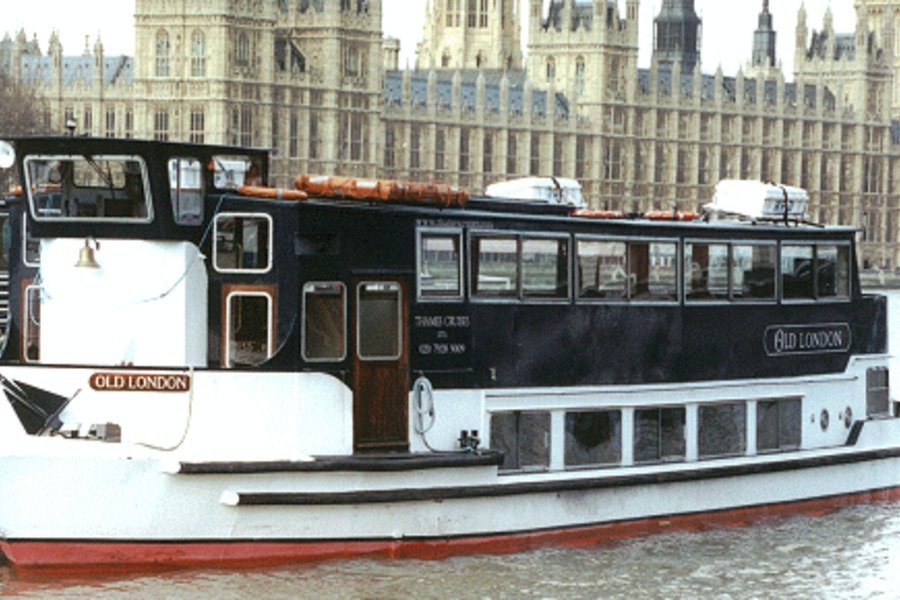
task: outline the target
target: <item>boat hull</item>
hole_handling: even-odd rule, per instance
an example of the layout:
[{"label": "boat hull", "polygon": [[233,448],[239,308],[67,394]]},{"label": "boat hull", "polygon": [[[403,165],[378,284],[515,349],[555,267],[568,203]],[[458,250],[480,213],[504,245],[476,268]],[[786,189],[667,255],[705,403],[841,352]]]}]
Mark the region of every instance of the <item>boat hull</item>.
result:
[{"label": "boat hull", "polygon": [[[558,491],[502,494],[503,482],[480,487],[494,493],[463,498],[379,502],[366,500],[366,492],[359,489],[360,503],[328,504],[289,504],[287,495],[272,491],[305,486],[323,491],[329,475],[273,473],[234,476],[166,474],[139,461],[130,481],[127,466],[108,478],[96,477],[92,484],[110,489],[127,479],[131,493],[83,495],[72,480],[68,481],[70,510],[40,520],[46,495],[64,494],[65,486],[17,501],[6,484],[0,524],[18,522],[16,529],[3,528],[0,550],[18,568],[81,568],[180,567],[210,565],[264,565],[362,556],[396,558],[434,559],[474,553],[513,553],[545,546],[587,546],[663,532],[740,525],[797,514],[817,515],[853,504],[900,501],[900,454],[892,457],[830,466],[771,471],[738,477],[726,475],[682,482],[663,482],[565,491],[562,480]],[[271,497],[271,504],[235,505],[221,489],[255,488],[257,497]],[[430,474],[419,472],[384,475],[381,491]],[[445,479],[459,475],[438,470],[433,476]],[[81,499],[93,497],[93,506],[81,505]]]}]

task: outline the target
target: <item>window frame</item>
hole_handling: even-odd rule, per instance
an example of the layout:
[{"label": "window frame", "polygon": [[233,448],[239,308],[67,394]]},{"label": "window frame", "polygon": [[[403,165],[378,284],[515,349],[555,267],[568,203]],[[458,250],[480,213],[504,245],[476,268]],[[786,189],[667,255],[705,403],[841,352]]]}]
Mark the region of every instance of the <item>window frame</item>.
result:
[{"label": "window frame", "polygon": [[[355,306],[354,316],[355,322],[355,358],[361,361],[372,362],[393,362],[401,359],[404,351],[403,295],[404,289],[399,281],[391,280],[364,280],[356,283]],[[397,352],[393,355],[370,356],[362,354],[361,333],[362,320],[361,315],[361,291],[365,285],[388,285],[396,287],[397,307]]]},{"label": "window frame", "polygon": [[[733,275],[732,271],[733,263],[733,250],[731,240],[710,238],[683,238],[680,255],[681,256],[682,286],[681,294],[686,305],[719,305],[728,304],[733,301]],[[689,245],[726,246],[726,292],[725,297],[699,298],[689,298],[687,284],[687,249]]]},{"label": "window frame", "polygon": [[[40,333],[41,319],[40,315],[42,286],[29,279],[22,281],[22,297],[23,301],[22,312],[22,326],[21,339],[22,343],[21,354],[23,362],[30,364],[40,363]],[[32,332],[31,327],[32,322],[31,301],[30,295],[37,292],[37,312],[38,316],[35,324],[37,336],[37,358],[30,358],[29,353],[29,338]]]},{"label": "window frame", "polygon": [[[345,361],[348,355],[349,342],[348,335],[349,307],[348,290],[346,284],[340,281],[306,281],[301,288],[301,356],[304,362],[320,364],[325,363],[337,363]],[[307,288],[310,286],[322,286],[320,285],[338,286],[341,290],[343,298],[342,307],[343,312],[342,317],[343,353],[339,358],[309,358],[306,354],[307,339],[306,335],[307,329],[306,325],[307,303]]]},{"label": "window frame", "polygon": [[[273,250],[274,222],[271,215],[267,213],[231,212],[222,212],[215,215],[213,221],[213,232],[212,265],[214,270],[219,273],[228,274],[264,274],[270,272],[273,267]],[[219,222],[222,217],[235,218],[243,218],[262,219],[268,222],[268,231],[267,266],[263,269],[221,268],[218,264],[218,238]]]},{"label": "window frame", "polygon": [[[166,164],[169,183],[170,202],[173,210],[173,219],[177,225],[195,227],[202,225],[205,213],[205,201],[206,195],[204,170],[202,162],[196,157],[188,156],[170,156]],[[197,163],[197,175],[199,183],[199,203],[200,211],[196,220],[186,220],[180,210],[182,194],[187,188],[183,187],[181,174],[185,171],[184,166],[192,161]],[[172,187],[172,168],[174,162],[179,165],[177,172],[176,187]]]},{"label": "window frame", "polygon": [[[143,158],[137,155],[113,155],[105,154],[89,157],[95,161],[135,162],[140,166],[146,215],[142,217],[103,217],[56,215],[48,215],[38,214],[36,210],[36,202],[33,191],[38,187],[31,179],[31,171],[28,164],[32,161],[80,161],[87,162],[85,154],[35,154],[24,157],[23,168],[25,174],[28,205],[28,211],[31,218],[38,222],[97,223],[117,223],[140,224],[153,222],[155,217],[154,208],[154,200],[151,192],[148,168]],[[73,187],[80,189],[95,189],[90,187],[75,186],[73,182]]]},{"label": "window frame", "polygon": [[[521,230],[485,229],[470,229],[467,233],[465,247],[467,251],[465,281],[469,301],[475,303],[513,303],[533,305],[558,305],[571,303],[573,296],[573,238],[571,233],[545,233]],[[565,242],[568,255],[566,259],[566,284],[567,288],[565,296],[551,297],[547,296],[525,295],[523,276],[523,248],[525,241],[548,240]],[[478,259],[478,254],[473,251],[473,245],[476,239],[491,239],[514,240],[516,245],[516,279],[513,294],[492,296],[476,293],[477,286],[473,280],[476,271],[472,262]]]},{"label": "window frame", "polygon": [[[744,305],[757,304],[772,305],[778,303],[781,293],[780,262],[780,248],[777,239],[766,240],[762,239],[749,239],[740,241],[730,240],[729,245],[729,301]],[[772,298],[740,297],[735,297],[734,266],[735,246],[743,247],[750,246],[767,246],[774,247],[775,253],[775,261],[773,277],[774,292]]]},{"label": "window frame", "polygon": [[[225,308],[223,312],[223,317],[225,326],[223,331],[222,360],[223,367],[227,369],[243,368],[263,364],[273,357],[275,349],[275,298],[274,291],[268,286],[239,286],[229,286],[224,290]],[[242,365],[236,366],[231,363],[230,348],[232,340],[231,316],[232,317],[231,299],[238,296],[247,297],[264,297],[267,301],[267,316],[266,357],[262,362],[255,365]]]},{"label": "window frame", "polygon": [[[429,228],[417,228],[416,237],[416,298],[418,302],[463,302],[467,296],[467,285],[468,275],[466,268],[465,236],[462,228],[454,228],[450,227],[442,228]],[[421,281],[423,262],[423,238],[430,235],[441,236],[456,236],[459,248],[457,262],[459,290],[456,295],[424,295]]]}]

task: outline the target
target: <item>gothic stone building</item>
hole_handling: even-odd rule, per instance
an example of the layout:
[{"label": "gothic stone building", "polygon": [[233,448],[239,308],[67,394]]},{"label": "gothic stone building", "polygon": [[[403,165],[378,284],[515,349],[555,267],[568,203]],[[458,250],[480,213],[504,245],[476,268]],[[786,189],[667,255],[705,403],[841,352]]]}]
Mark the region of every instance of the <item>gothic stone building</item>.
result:
[{"label": "gothic stone building", "polygon": [[[796,17],[794,78],[788,83],[775,60],[775,17],[764,0],[747,67],[734,75],[703,73],[701,62],[701,24],[691,0],[664,0],[654,23],[654,53],[650,69],[637,68],[639,0],[534,0],[426,0],[427,17],[414,70],[398,69],[398,41],[382,38],[382,0],[197,0],[189,5],[171,0],[135,0],[136,57],[106,57],[99,41],[76,57],[64,56],[55,36],[46,54],[23,34],[0,42],[0,67],[37,85],[47,101],[47,123],[62,123],[67,116],[78,118],[80,131],[101,135],[177,139],[271,147],[276,184],[286,184],[300,171],[443,180],[478,190],[496,180],[533,174],[577,177],[594,207],[640,211],[654,209],[696,209],[710,200],[716,181],[725,178],[763,179],[804,186],[811,192],[813,221],[864,226],[861,254],[866,266],[895,270],[900,264],[900,103],[900,0],[855,0],[855,31],[837,33],[829,11],[820,30],[811,30],[803,8]],[[520,10],[527,10],[529,41],[526,57],[520,50]]]}]

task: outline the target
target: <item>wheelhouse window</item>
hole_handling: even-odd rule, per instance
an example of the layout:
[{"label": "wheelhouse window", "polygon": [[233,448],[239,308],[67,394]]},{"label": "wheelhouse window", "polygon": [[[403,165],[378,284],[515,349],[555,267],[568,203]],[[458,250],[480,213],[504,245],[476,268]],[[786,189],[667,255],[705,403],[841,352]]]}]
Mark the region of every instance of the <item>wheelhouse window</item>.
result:
[{"label": "wheelhouse window", "polygon": [[567,412],[565,418],[565,466],[591,466],[620,464],[621,458],[621,412],[617,410],[605,411]]},{"label": "wheelhouse window", "polygon": [[461,252],[461,234],[457,232],[446,233],[432,232],[421,232],[419,240],[419,296],[423,298],[457,299],[462,297]]},{"label": "wheelhouse window", "polygon": [[591,299],[617,299],[622,300],[627,298],[626,244],[622,242],[578,239],[576,244],[577,252],[578,278],[579,283],[578,294],[580,298]]},{"label": "wheelhouse window", "polygon": [[258,365],[264,362],[272,355],[273,343],[273,300],[271,295],[267,292],[240,290],[228,294],[226,304],[226,320],[227,326],[224,364],[227,368]]},{"label": "wheelhouse window", "polygon": [[219,155],[212,158],[212,168],[214,172],[214,186],[221,190],[238,188],[245,185],[261,185],[265,183],[262,179],[261,166],[252,161],[249,156],[237,155]]},{"label": "wheelhouse window", "polygon": [[727,244],[694,242],[685,244],[684,253],[684,282],[685,298],[689,301],[718,300],[728,300],[729,294],[729,248]]},{"label": "wheelhouse window", "polygon": [[569,298],[569,271],[568,267],[569,245],[568,237],[509,235],[497,235],[475,234],[471,239],[471,291],[474,298],[502,298],[532,300],[563,300]]},{"label": "wheelhouse window", "polygon": [[346,356],[346,333],[347,329],[346,288],[341,282],[310,282],[303,286],[303,319],[302,350],[303,360],[310,362],[329,362],[342,361]]},{"label": "wheelhouse window", "polygon": [[270,270],[272,258],[271,240],[272,236],[272,218],[268,215],[238,214],[223,213],[216,216],[215,227],[214,265],[217,271],[226,272],[262,273]]},{"label": "wheelhouse window", "polygon": [[182,225],[201,225],[203,214],[203,180],[200,162],[194,158],[174,158],[169,160],[168,167],[170,187],[170,197],[176,223]]},{"label": "wheelhouse window", "polygon": [[105,220],[121,222],[132,221],[146,222],[152,219],[152,213],[146,165],[140,157],[118,156],[59,155],[26,157],[25,162],[28,194],[31,212],[36,220]]},{"label": "wheelhouse window", "polygon": [[758,244],[736,244],[732,246],[732,297],[737,300],[775,300],[775,287],[777,246],[773,243],[760,243]]},{"label": "wheelhouse window", "polygon": [[634,417],[634,459],[636,463],[649,463],[684,460],[686,455],[686,439],[685,435],[686,413],[684,407],[664,407],[662,408],[648,408],[635,410]]},{"label": "wheelhouse window", "polygon": [[393,282],[365,282],[358,285],[357,292],[357,342],[359,358],[369,360],[394,360],[400,357],[402,352],[401,289],[400,284]]},{"label": "wheelhouse window", "polygon": [[813,267],[814,257],[813,245],[790,245],[784,244],[781,249],[781,266],[782,294],[784,299],[814,299],[814,271]]},{"label": "wheelhouse window", "polygon": [[492,448],[504,452],[504,462],[500,467],[500,471],[543,471],[549,467],[550,453],[550,414],[546,412],[500,412],[491,414],[490,433],[490,443]]},{"label": "wheelhouse window", "polygon": [[787,398],[785,399],[761,400],[757,402],[756,433],[758,452],[773,452],[799,449],[801,441],[801,398]]},{"label": "wheelhouse window", "polygon": [[699,407],[698,451],[700,458],[710,458],[739,455],[744,453],[746,449],[746,406],[742,402],[705,405]]}]

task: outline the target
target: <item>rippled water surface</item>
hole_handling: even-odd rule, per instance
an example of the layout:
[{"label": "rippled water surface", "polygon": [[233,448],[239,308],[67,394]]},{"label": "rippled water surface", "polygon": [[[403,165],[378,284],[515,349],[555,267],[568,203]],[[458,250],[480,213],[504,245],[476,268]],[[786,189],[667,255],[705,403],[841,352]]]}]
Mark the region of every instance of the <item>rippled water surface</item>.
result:
[{"label": "rippled water surface", "polygon": [[823,516],[790,518],[746,527],[717,529],[699,533],[664,534],[586,549],[548,549],[519,555],[464,557],[428,562],[405,560],[389,561],[347,560],[266,570],[240,571],[179,571],[148,575],[95,575],[81,579],[47,575],[19,578],[9,570],[0,570],[0,595],[34,598],[246,598],[254,596],[269,598],[652,598],[900,598],[900,504],[881,504],[848,508]]},{"label": "rippled water surface", "polygon": [[[713,529],[704,532],[664,534],[585,549],[549,549],[517,555],[460,557],[438,561],[393,561],[347,560],[262,570],[224,571],[175,571],[151,574],[93,574],[76,576],[43,574],[20,576],[8,567],[0,566],[0,596],[31,598],[91,598],[110,599],[143,598],[420,598],[821,598],[900,599],[900,503],[850,507],[817,517],[801,516],[734,528]],[[891,344],[893,355],[900,353],[900,293],[891,293]],[[892,373],[892,386],[896,396],[900,366],[895,358]]]}]

